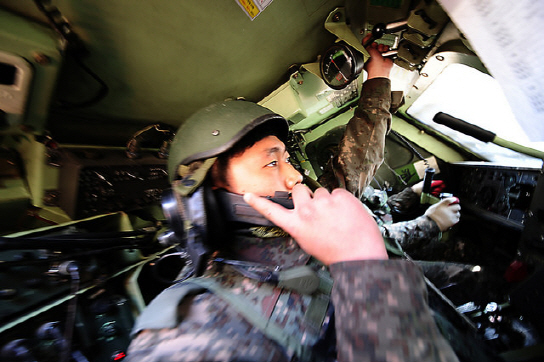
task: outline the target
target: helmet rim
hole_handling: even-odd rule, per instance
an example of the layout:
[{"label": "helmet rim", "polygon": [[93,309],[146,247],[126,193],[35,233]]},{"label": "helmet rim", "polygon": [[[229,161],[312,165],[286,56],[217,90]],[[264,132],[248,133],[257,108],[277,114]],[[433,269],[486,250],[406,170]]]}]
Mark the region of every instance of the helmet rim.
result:
[{"label": "helmet rim", "polygon": [[274,121],[274,125],[278,130],[278,137],[282,142],[286,143],[289,131],[289,124],[285,118],[258,104],[243,100],[227,100],[221,102],[217,102],[199,110],[189,117],[178,129],[170,148],[168,163],[168,170],[170,182],[179,178],[178,171],[180,165],[188,165],[195,161],[204,160],[218,156],[230,149],[249,132],[258,126]]}]

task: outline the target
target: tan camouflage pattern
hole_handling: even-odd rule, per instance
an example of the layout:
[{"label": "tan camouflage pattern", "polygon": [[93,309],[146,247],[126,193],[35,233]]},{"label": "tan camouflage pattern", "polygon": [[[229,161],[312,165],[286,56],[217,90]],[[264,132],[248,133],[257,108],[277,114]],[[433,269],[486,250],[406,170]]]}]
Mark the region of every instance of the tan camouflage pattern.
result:
[{"label": "tan camouflage pattern", "polygon": [[339,361],[411,361],[415,362],[438,361],[457,361],[457,358],[449,345],[441,335],[434,321],[432,313],[427,304],[426,286],[421,276],[421,270],[410,261],[390,260],[357,261],[338,263],[330,266],[331,273],[335,281],[332,298],[335,309]]},{"label": "tan camouflage pattern", "polygon": [[320,183],[330,189],[340,187],[345,188],[356,196],[360,198],[375,212],[383,235],[398,241],[403,248],[408,251],[422,247],[430,242],[437,241],[440,236],[440,230],[434,221],[424,215],[413,220],[396,223],[392,223],[389,206],[395,207],[404,212],[418,205],[419,201],[417,194],[408,188],[396,195],[389,197],[387,204],[374,207],[365,196],[365,191],[384,159],[385,138],[391,127],[391,116],[390,111],[391,101],[390,80],[386,78],[375,78],[366,81],[363,85],[359,106],[355,111],[353,118],[348,122],[344,136],[338,147],[338,153],[332,163],[328,165],[324,175],[319,178]]},{"label": "tan camouflage pattern", "polygon": [[320,178],[320,182],[330,188],[342,187],[347,189],[359,198],[374,176],[384,159],[385,137],[391,126],[391,115],[390,111],[391,101],[390,80],[386,78],[374,78],[366,81],[363,85],[361,96],[353,117],[348,123],[343,137],[339,145],[338,153],[333,161],[332,170],[329,166],[324,175]]}]

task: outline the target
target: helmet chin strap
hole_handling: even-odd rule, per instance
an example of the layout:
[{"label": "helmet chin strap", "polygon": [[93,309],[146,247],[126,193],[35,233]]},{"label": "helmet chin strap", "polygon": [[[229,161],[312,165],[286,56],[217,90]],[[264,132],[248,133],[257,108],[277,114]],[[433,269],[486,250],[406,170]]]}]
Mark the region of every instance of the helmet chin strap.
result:
[{"label": "helmet chin strap", "polygon": [[[217,257],[213,261],[230,265],[233,268],[246,277],[263,282],[274,284],[279,287],[294,290],[302,294],[312,294],[320,287],[320,277],[312,267],[308,265],[303,265],[284,270],[282,266],[272,266],[244,261],[228,259]],[[231,193],[223,190],[214,191],[218,205],[227,222],[234,222],[262,226],[276,226],[268,220],[244,201],[242,195]],[[281,191],[275,193],[274,197],[266,197],[270,200],[279,204],[288,209],[293,209],[294,205],[290,193]]]},{"label": "helmet chin strap", "polygon": [[[177,236],[185,241],[185,247],[193,264],[193,275],[200,276],[204,271],[205,265],[211,253],[208,241],[209,234],[206,205],[206,185],[199,188],[189,196],[183,197],[174,191],[168,194],[163,200],[163,208],[168,219]],[[262,264],[216,257],[213,261],[229,265],[246,277],[262,282],[271,283],[284,288],[295,290],[303,294],[310,294],[316,291],[320,284],[320,278],[312,267],[305,265],[283,270],[281,266],[268,266]],[[227,222],[233,222],[264,226],[275,226],[244,201],[242,195],[231,193],[224,190],[214,190],[216,204],[212,206],[219,208],[219,212]],[[270,200],[290,209],[294,207],[292,200],[288,192],[276,192],[274,197],[266,197]]]},{"label": "helmet chin strap", "polygon": [[[208,212],[217,218],[221,218],[228,223],[234,222],[262,226],[275,226],[243,200],[243,196],[222,190],[212,191],[207,185],[203,185],[187,196],[183,196],[175,189],[169,190],[163,197],[162,207],[165,215],[171,227],[174,231],[174,237],[187,251],[194,267],[194,275],[199,276],[204,272],[206,261],[211,254],[213,245],[210,243],[214,237],[210,236]],[[293,209],[293,203],[288,192],[276,192],[274,197],[267,198],[287,208]],[[214,204],[210,205],[213,200]]]},{"label": "helmet chin strap", "polygon": [[[218,203],[221,209],[222,214],[227,222],[236,222],[264,226],[276,226],[243,200],[243,195],[233,193],[223,190],[215,190],[214,192]],[[268,197],[266,198],[281,205],[289,209],[293,209],[294,205],[289,193],[284,191],[276,191],[274,197]]]}]

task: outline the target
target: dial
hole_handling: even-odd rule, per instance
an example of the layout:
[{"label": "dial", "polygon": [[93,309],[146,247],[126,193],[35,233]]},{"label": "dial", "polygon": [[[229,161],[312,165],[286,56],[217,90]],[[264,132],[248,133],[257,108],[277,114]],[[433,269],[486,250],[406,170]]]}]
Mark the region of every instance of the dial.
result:
[{"label": "dial", "polygon": [[363,68],[364,62],[363,56],[356,50],[345,44],[339,43],[330,47],[323,55],[320,62],[320,69],[323,80],[330,88],[337,89],[343,89],[359,76]]}]

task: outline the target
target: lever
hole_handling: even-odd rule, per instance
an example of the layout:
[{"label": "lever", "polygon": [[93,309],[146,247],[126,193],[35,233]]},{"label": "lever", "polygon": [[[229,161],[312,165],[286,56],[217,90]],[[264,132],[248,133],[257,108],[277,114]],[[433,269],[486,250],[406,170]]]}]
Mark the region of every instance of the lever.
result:
[{"label": "lever", "polygon": [[363,43],[363,47],[365,47],[365,48],[370,45],[374,42],[379,39],[385,34],[386,26],[384,23],[378,23],[376,24],[375,24],[371,31],[371,36],[367,41]]},{"label": "lever", "polygon": [[431,167],[427,167],[425,171],[425,173],[423,183],[422,194],[421,192],[420,202],[422,205],[427,204],[433,204],[441,200],[431,195],[431,187],[433,179],[435,173],[435,169]]},{"label": "lever", "polygon": [[499,137],[493,132],[486,130],[465,121],[442,112],[437,112],[433,118],[433,121],[437,123],[477,139],[486,143],[491,142],[505,148],[534,157],[544,159],[544,152],[528,147],[516,144],[515,142],[508,141]]},{"label": "lever", "polygon": [[367,41],[363,43],[363,47],[367,47],[377,40],[383,37],[384,34],[388,34],[397,32],[402,30],[407,27],[407,19],[402,21],[393,22],[388,24],[382,23],[378,23],[374,25],[371,31],[371,37]]}]

